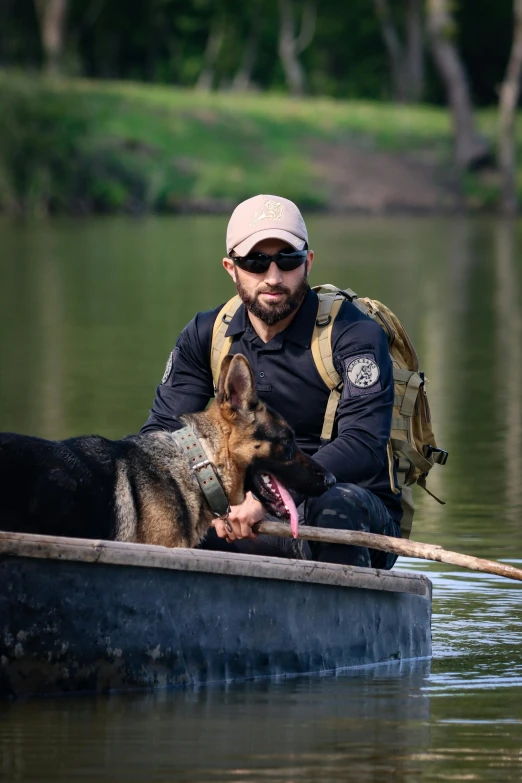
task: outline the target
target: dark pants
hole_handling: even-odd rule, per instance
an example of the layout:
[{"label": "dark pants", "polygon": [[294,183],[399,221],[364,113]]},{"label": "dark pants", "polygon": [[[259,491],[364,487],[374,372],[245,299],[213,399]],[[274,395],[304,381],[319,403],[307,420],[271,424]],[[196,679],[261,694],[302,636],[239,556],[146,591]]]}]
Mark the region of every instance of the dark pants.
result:
[{"label": "dark pants", "polygon": [[[371,492],[355,484],[337,484],[330,490],[318,498],[309,498],[298,507],[300,523],[312,526],[338,529],[363,531],[397,537],[401,536],[400,527],[390,516],[383,502]],[[199,546],[206,549],[302,559],[385,569],[391,569],[397,559],[396,555],[366,548],[290,539],[264,535],[260,535],[254,540],[246,539],[229,543],[217,537],[213,529]]]}]

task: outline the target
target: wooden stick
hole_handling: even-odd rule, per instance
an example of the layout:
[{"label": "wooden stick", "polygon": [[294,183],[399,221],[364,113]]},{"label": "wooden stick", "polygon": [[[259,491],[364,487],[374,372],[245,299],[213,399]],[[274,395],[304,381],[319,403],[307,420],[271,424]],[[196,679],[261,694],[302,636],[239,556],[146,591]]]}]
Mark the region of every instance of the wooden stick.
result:
[{"label": "wooden stick", "polygon": [[[406,556],[461,566],[473,570],[485,572],[516,580],[522,581],[522,570],[508,565],[447,550],[438,545],[432,545],[404,539],[358,531],[350,531],[299,525],[299,538],[319,542],[361,546]],[[254,526],[254,532],[285,537],[293,537],[289,525],[280,522],[262,521]]]}]

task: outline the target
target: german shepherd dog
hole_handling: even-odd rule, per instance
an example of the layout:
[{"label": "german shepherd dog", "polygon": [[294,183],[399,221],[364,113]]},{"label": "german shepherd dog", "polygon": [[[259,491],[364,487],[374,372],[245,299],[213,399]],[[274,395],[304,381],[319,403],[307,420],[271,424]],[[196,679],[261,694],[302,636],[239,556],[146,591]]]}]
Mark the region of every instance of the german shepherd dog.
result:
[{"label": "german shepherd dog", "polygon": [[[0,530],[62,536],[93,538],[162,545],[169,547],[195,547],[206,534],[214,517],[187,459],[170,433],[164,431],[130,436],[114,442],[99,436],[75,437],[61,442],[10,433],[0,434]],[[257,399],[250,363],[242,354],[224,357],[215,400],[205,412],[181,416],[182,423],[194,429],[231,505],[241,504],[248,489],[252,489],[271,513],[282,519],[296,518],[295,506],[286,487],[308,496],[319,496],[335,483],[335,478],[297,447],[292,430],[278,414]]]}]

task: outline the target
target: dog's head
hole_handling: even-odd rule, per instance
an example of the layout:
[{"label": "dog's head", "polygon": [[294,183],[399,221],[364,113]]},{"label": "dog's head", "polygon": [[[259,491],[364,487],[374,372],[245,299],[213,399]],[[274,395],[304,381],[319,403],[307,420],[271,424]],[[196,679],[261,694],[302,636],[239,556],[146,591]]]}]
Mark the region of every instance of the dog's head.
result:
[{"label": "dog's head", "polygon": [[288,490],[292,489],[307,496],[318,496],[334,485],[336,479],[297,446],[293,431],[283,418],[259,400],[256,393],[253,375],[247,359],[241,354],[227,355],[222,363],[216,399],[221,415],[230,426],[229,450],[235,463],[245,472],[247,489],[252,489],[269,511],[277,517],[288,519],[296,525],[297,511]]}]

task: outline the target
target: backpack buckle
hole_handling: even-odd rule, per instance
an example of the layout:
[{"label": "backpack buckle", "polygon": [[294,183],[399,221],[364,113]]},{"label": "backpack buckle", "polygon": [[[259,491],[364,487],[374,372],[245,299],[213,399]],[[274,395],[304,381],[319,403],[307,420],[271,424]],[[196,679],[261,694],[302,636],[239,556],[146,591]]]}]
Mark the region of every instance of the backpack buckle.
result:
[{"label": "backpack buckle", "polygon": [[327,315],[329,316],[322,316],[321,318],[317,318],[316,321],[316,325],[319,327],[323,327],[328,326],[331,322],[332,320],[331,315]]},{"label": "backpack buckle", "polygon": [[340,289],[339,293],[346,299],[352,303],[353,299],[358,299],[358,296],[356,292],[349,288],[345,289]]},{"label": "backpack buckle", "polygon": [[435,463],[441,465],[445,465],[447,461],[449,454],[448,452],[440,448],[434,447],[429,444],[426,448],[426,457],[428,458],[433,457]]}]

